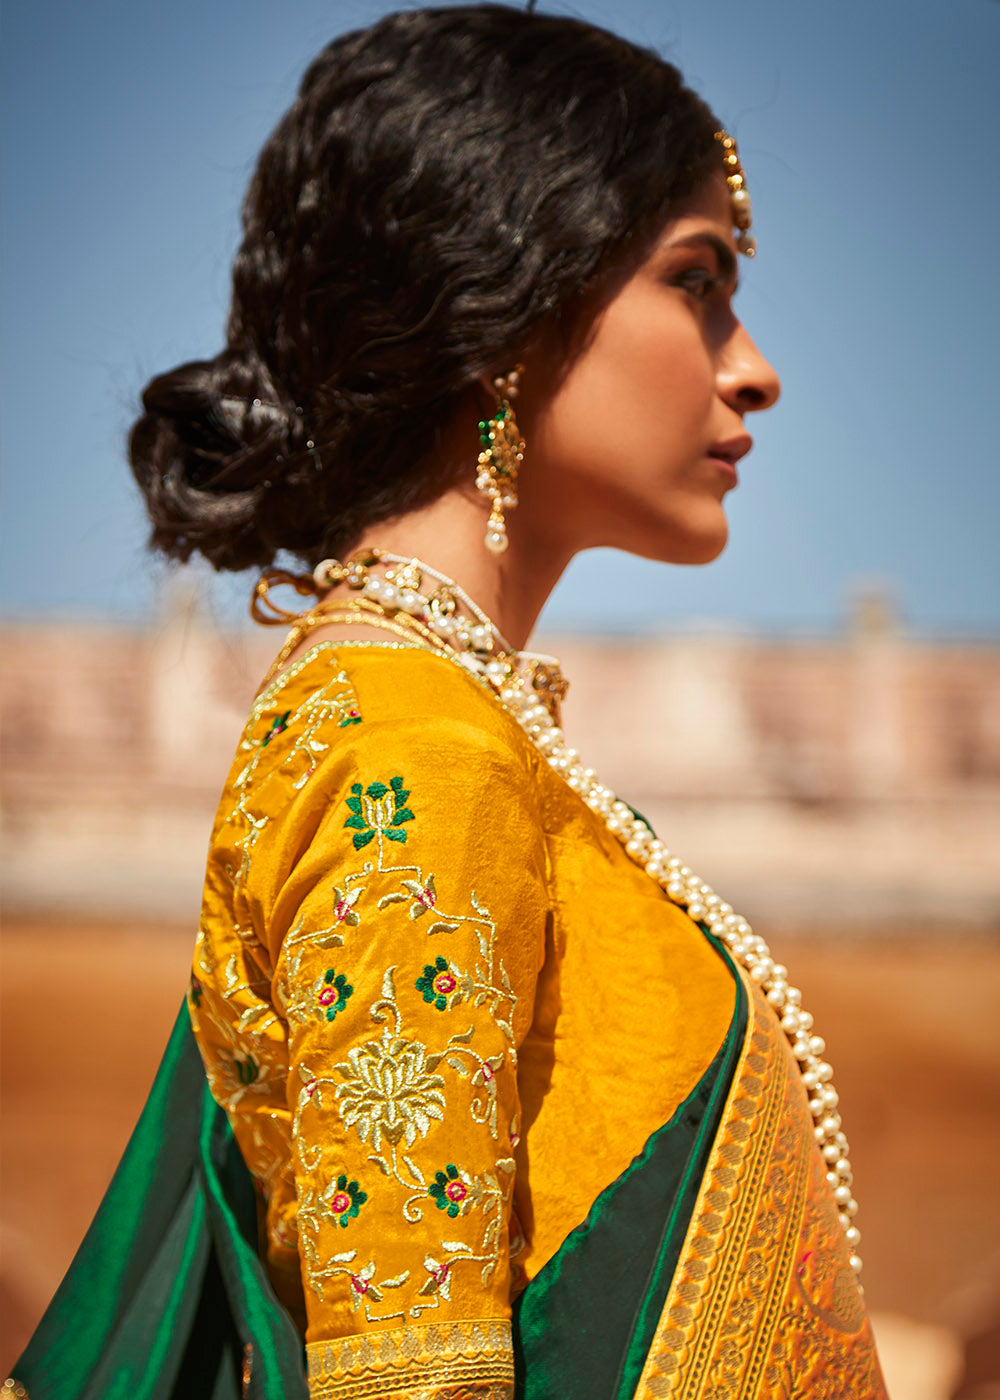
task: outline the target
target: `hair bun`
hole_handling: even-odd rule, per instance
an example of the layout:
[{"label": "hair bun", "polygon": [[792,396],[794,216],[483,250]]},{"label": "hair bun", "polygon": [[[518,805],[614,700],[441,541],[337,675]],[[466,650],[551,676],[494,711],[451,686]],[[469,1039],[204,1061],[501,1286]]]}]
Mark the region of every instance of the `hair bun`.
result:
[{"label": "hair bun", "polygon": [[305,449],[305,428],[298,409],[278,403],[272,386],[229,349],[212,361],[191,361],[153,379],[142,394],[143,411],[130,436],[132,470],[145,497],[152,526],[151,545],[182,561],[198,550],[217,568],[240,569],[273,555],[275,546],[259,518],[264,495],[295,477],[295,464]]}]

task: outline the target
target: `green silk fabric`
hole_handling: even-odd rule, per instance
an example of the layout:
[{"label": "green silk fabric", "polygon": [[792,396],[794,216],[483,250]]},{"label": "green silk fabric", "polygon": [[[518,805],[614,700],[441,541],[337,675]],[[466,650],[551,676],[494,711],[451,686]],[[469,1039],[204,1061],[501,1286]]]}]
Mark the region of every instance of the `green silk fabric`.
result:
[{"label": "green silk fabric", "polygon": [[[147,1103],[103,1202],[65,1278],[12,1374],[38,1400],[308,1400],[302,1339],[273,1292],[258,1254],[256,1194],[224,1113],[211,1097],[185,1005],[179,1015]],[[674,1271],[746,1031],[747,996],[722,945],[709,938],[735,975],[736,1005],[727,1037],[699,1084],[620,1176],[608,1186],[515,1304],[513,1322],[518,1400],[629,1400],[637,1384]],[[242,1389],[244,1348],[253,1348],[248,1384]]]},{"label": "green silk fabric", "polygon": [[[68,1272],[13,1373],[35,1400],[234,1400],[242,1395],[257,1400],[307,1400],[302,1338],[273,1293],[257,1253],[257,1211],[254,1189],[224,1115],[211,1096],[186,1009],[182,1007],[140,1120],[96,1216]],[[244,1346],[252,1345],[249,1384],[242,1390]]]},{"label": "green silk fabric", "polygon": [[733,972],[737,995],[732,1022],[720,1050],[697,1086],[621,1175],[598,1196],[583,1223],[574,1230],[514,1304],[514,1337],[518,1400],[629,1400],[635,1392],[674,1272],[745,1037],[748,1017],[746,993],[725,949],[712,935],[706,935]]}]

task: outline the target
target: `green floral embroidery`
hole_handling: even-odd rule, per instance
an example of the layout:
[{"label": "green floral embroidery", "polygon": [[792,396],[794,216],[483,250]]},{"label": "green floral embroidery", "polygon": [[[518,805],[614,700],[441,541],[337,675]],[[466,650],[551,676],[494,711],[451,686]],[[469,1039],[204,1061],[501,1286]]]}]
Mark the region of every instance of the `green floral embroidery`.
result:
[{"label": "green floral embroidery", "polygon": [[324,974],[322,987],[318,995],[319,1004],[324,1007],[326,1020],[331,1022],[345,1009],[347,1001],[353,994],[355,988],[348,984],[343,973],[337,974],[333,968],[328,968]]},{"label": "green floral embroidery", "polygon": [[434,1004],[439,1011],[447,1009],[449,996],[457,989],[458,979],[451,970],[447,961],[443,956],[438,955],[433,964],[425,965],[423,974],[415,983],[416,989],[422,992],[424,1001],[429,1004]]},{"label": "green floral embroidery", "polygon": [[256,1082],[260,1074],[260,1067],[252,1055],[248,1055],[245,1060],[234,1057],[233,1064],[237,1078],[240,1084],[246,1087]]},{"label": "green floral embroidery", "polygon": [[367,1193],[361,1190],[357,1180],[348,1181],[347,1174],[341,1174],[321,1198],[328,1207],[331,1214],[337,1221],[341,1228],[346,1228],[350,1219],[358,1216],[360,1207],[367,1199]]},{"label": "green floral embroidery", "polygon": [[436,1172],[434,1181],[428,1189],[428,1194],[433,1198],[438,1209],[446,1210],[449,1217],[454,1219],[462,1212],[462,1203],[470,1196],[467,1184],[461,1179],[464,1174],[453,1164],[448,1164],[445,1170]]},{"label": "green floral embroidery", "polygon": [[344,717],[339,720],[339,727],[343,728],[353,724],[360,724],[362,718],[360,712],[355,706],[349,709]]},{"label": "green floral embroidery", "polygon": [[192,971],[190,979],[190,996],[193,1004],[197,1009],[200,1005],[203,993],[203,988],[202,984],[194,972]]},{"label": "green floral embroidery", "polygon": [[403,843],[407,842],[407,832],[401,828],[403,823],[414,820],[414,813],[405,805],[410,791],[403,788],[403,777],[396,776],[390,779],[389,786],[377,780],[364,789],[360,783],[352,784],[352,795],[345,800],[352,815],[345,821],[344,826],[354,830],[353,841],[354,847],[359,850],[368,844],[377,833],[390,840]]},{"label": "green floral embroidery", "polygon": [[285,731],[288,726],[288,721],[293,711],[287,710],[281,715],[274,718],[270,729],[261,741],[261,748],[266,747],[275,736]]}]

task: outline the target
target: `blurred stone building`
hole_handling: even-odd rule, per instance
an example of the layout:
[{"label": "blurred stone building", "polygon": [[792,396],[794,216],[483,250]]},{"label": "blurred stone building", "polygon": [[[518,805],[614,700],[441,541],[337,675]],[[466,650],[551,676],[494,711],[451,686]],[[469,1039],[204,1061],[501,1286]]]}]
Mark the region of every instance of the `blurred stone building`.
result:
[{"label": "blurred stone building", "polygon": [[[869,598],[842,637],[822,640],[713,635],[639,638],[546,638],[572,683],[564,720],[572,742],[610,785],[646,814],[664,840],[750,918],[786,926],[853,923],[860,927],[997,927],[1000,917],[1000,645],[919,641],[900,634],[880,600]],[[199,616],[192,597],[181,592],[148,631],[65,624],[2,625],[2,700],[4,896],[8,909],[196,922],[203,862],[215,805],[251,697],[281,638],[280,631],[226,633]]]}]

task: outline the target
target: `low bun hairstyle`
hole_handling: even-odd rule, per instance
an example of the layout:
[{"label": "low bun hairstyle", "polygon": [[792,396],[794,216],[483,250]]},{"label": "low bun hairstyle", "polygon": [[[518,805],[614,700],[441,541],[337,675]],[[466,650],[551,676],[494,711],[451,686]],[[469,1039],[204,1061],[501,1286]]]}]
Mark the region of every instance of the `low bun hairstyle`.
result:
[{"label": "low bun hairstyle", "polygon": [[226,346],[215,359],[187,363],[150,381],[130,441],[131,464],[151,519],[150,546],[183,561],[197,551],[220,570],[268,565],[284,550],[308,566],[343,549],[367,526],[428,499],[447,486],[433,450],[436,433],[479,377],[507,367],[546,319],[561,319],[611,271],[639,259],[678,201],[719,165],[713,114],[661,57],[584,22],[489,4],[403,11],[332,42],[309,67],[295,101],[262,150],[243,208],[243,241],[236,257]]}]

